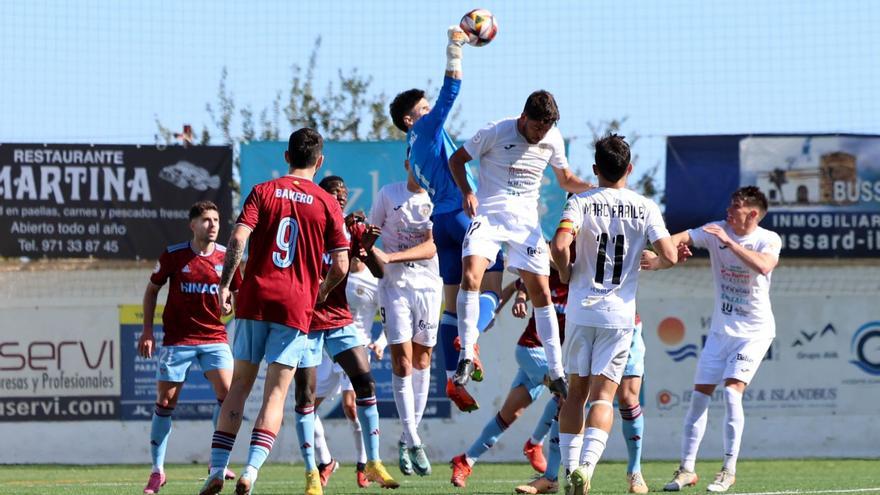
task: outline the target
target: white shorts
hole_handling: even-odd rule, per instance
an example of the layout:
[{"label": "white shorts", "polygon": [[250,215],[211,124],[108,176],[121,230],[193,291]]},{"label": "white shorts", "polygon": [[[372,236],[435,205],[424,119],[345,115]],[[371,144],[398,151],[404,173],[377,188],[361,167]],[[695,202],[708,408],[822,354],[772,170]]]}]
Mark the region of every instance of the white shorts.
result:
[{"label": "white shorts", "polygon": [[540,275],[550,276],[550,263],[548,246],[539,223],[531,221],[524,222],[521,217],[509,214],[490,214],[478,215],[473,219],[462,244],[462,257],[479,256],[487,259],[491,262],[495,260],[499,250],[506,244],[507,249],[506,266],[510,269],[519,269]]},{"label": "white shorts", "polygon": [[565,340],[563,352],[564,369],[566,374],[576,374],[581,377],[586,377],[592,375],[602,375],[619,384],[621,380],[627,361],[633,334],[633,328],[610,329],[579,325],[567,320],[565,331]]},{"label": "white shorts", "polygon": [[416,289],[409,287],[400,287],[392,283],[381,285],[379,289],[380,314],[388,344],[399,344],[404,342],[411,341],[426,347],[435,347],[437,340],[442,298],[441,286],[438,279],[438,284],[432,288],[424,288]]},{"label": "white shorts", "polygon": [[323,398],[329,398],[338,394],[343,390],[352,390],[350,382],[341,367],[324,351],[322,354],[322,360],[316,371],[317,378],[316,389],[316,397]]},{"label": "white shorts", "polygon": [[757,371],[774,338],[742,338],[711,332],[708,336],[698,361],[694,380],[695,384],[716,385],[727,379],[734,379],[747,384],[751,382]]}]

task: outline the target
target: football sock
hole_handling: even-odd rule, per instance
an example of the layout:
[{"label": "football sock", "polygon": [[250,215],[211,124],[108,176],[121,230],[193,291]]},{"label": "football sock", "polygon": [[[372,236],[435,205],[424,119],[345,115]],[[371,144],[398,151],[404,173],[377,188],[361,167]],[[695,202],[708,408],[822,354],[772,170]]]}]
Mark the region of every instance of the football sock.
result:
[{"label": "football sock", "polygon": [[682,452],[681,467],[688,471],[694,472],[697,454],[699,446],[706,429],[708,416],[708,408],[711,398],[710,396],[695,390],[693,392],[689,408],[685,416],[682,443]]},{"label": "football sock", "polygon": [[153,464],[152,468],[153,472],[163,472],[165,456],[168,441],[172,427],[172,418],[173,408],[167,408],[156,404],[152,418],[150,438],[151,455]]},{"label": "football sock", "polygon": [[574,471],[578,466],[581,449],[583,442],[583,434],[565,433],[560,432],[559,437],[559,441],[561,461],[567,475]]},{"label": "football sock", "polygon": [[314,448],[317,464],[322,465],[327,464],[332,461],[332,456],[326,441],[323,423],[319,415],[315,412],[314,425]]},{"label": "football sock", "polygon": [[485,291],[480,294],[479,299],[479,316],[477,324],[478,331],[482,333],[489,325],[495,317],[495,311],[499,302],[499,297],[494,291]]},{"label": "football sock", "polygon": [[438,331],[447,379],[451,378],[456,372],[459,353],[455,348],[454,341],[458,334],[458,330],[457,315],[448,311],[444,311],[441,317],[439,329]]},{"label": "football sock", "polygon": [[301,454],[304,462],[306,471],[312,471],[317,469],[314,446],[315,442],[315,417],[314,406],[295,407],[295,427],[300,447]]},{"label": "football sock", "polygon": [[627,473],[632,473],[641,472],[640,464],[642,445],[642,440],[644,429],[644,417],[640,405],[638,404],[628,409],[621,408],[620,413],[622,420],[622,432],[626,443],[628,458]]},{"label": "football sock", "polygon": [[212,443],[210,463],[211,474],[224,471],[228,465],[232,448],[233,448],[236,436],[235,434],[215,430],[212,439]]},{"label": "football sock", "polygon": [[544,474],[544,477],[552,481],[556,481],[558,478],[559,469],[561,461],[559,429],[558,421],[553,419],[549,434],[549,444],[547,460],[547,468]]},{"label": "football sock", "polygon": [[592,477],[593,471],[604,451],[606,446],[609,433],[598,428],[588,427],[583,436],[583,443],[581,455],[581,465],[586,466],[590,477]]},{"label": "football sock", "polygon": [[558,404],[552,397],[547,403],[531,435],[530,440],[533,445],[541,444],[551,427],[553,421],[557,414]]},{"label": "football sock", "polygon": [[413,447],[421,444],[421,441],[416,430],[415,409],[415,402],[411,375],[402,377],[392,374],[392,390],[395,403],[402,426],[407,447]]},{"label": "football sock", "polygon": [[258,470],[260,469],[270,453],[277,435],[269,430],[253,428],[251,439],[246,465]]},{"label": "football sock", "polygon": [[379,416],[377,406],[377,401],[375,396],[371,396],[366,398],[357,398],[356,402],[357,416],[363,429],[362,437],[367,451],[367,457],[369,461],[377,461],[381,460],[379,453],[379,442],[380,438],[379,421]]},{"label": "football sock", "polygon": [[365,464],[367,460],[366,450],[363,439],[363,434],[361,424],[357,417],[348,420],[351,427],[356,450],[357,460],[358,463]]},{"label": "football sock", "polygon": [[466,453],[469,465],[473,465],[480,456],[494,446],[495,444],[509,426],[501,417],[499,412],[495,417],[487,422],[479,436]]},{"label": "football sock", "polygon": [[563,376],[562,355],[557,316],[553,305],[541,307],[535,307],[533,312],[535,318],[536,328],[539,338],[542,343],[547,359],[549,374],[551,379],[555,379]]},{"label": "football sock", "polygon": [[742,403],[742,394],[730,387],[724,387],[725,410],[724,449],[724,454],[723,467],[732,473],[736,472],[736,465],[744,427],[744,415]]},{"label": "football sock", "polygon": [[413,368],[412,373],[412,385],[415,402],[415,424],[417,428],[420,423],[424,413],[429,395],[430,391],[430,383],[431,369],[429,367],[424,369]]},{"label": "football sock", "polygon": [[475,356],[475,349],[474,347],[478,340],[479,332],[477,328],[477,324],[479,317],[479,291],[471,291],[459,290],[457,298],[458,324],[458,332],[461,342],[461,350],[459,359],[466,359],[473,360]]}]

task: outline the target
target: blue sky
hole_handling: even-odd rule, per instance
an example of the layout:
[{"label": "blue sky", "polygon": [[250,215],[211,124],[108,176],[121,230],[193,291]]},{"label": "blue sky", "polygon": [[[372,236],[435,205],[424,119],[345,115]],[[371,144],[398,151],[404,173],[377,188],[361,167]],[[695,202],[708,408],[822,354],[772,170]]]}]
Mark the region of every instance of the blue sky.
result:
[{"label": "blue sky", "polygon": [[464,84],[460,100],[465,138],[487,121],[519,113],[527,93],[542,87],[556,94],[563,117],[558,126],[572,140],[572,163],[586,169],[589,165],[589,123],[628,116],[624,130],[645,136],[636,147],[644,166],[663,160],[665,136],[683,134],[880,132],[880,62],[880,3],[866,0],[713,2],[682,0],[613,2],[423,1],[344,1],[225,2],[42,1],[0,1],[0,142],[153,143],[156,117],[174,128],[185,122],[200,128],[209,122],[204,103],[214,100],[222,66],[229,68],[229,86],[239,102],[261,110],[290,80],[292,64],[305,65],[316,36],[323,36],[317,78],[324,82],[354,68],[373,77],[373,91],[389,94],[442,78],[446,27],[477,5],[494,11],[501,29],[492,45],[465,49]]}]

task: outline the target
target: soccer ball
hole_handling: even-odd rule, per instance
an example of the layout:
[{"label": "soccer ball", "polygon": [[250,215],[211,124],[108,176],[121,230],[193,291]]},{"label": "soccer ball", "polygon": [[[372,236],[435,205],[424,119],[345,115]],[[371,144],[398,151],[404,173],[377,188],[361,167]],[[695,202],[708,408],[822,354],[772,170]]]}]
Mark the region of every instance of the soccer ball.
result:
[{"label": "soccer ball", "polygon": [[466,13],[462,18],[459,25],[468,37],[468,43],[473,46],[482,46],[492,42],[498,31],[498,24],[493,14],[487,10],[478,8]]}]

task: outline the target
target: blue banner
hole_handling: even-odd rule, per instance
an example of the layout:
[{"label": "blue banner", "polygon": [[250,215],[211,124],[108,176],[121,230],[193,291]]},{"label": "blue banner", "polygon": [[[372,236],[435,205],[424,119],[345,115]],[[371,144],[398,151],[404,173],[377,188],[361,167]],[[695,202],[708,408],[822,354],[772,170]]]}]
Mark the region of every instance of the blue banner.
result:
[{"label": "blue banner", "polygon": [[[349,201],[345,213],[361,209],[368,213],[374,197],[382,186],[390,183],[407,180],[404,165],[406,147],[404,141],[358,142],[329,142],[324,143],[325,162],[317,172],[316,181],[328,175],[338,175],[344,179],[349,190]],[[288,143],[279,141],[263,141],[243,144],[240,151],[241,167],[241,187],[242,199],[249,194],[254,185],[286,174],[288,170],[283,157]],[[552,236],[558,223],[567,193],[559,187],[550,166],[547,166],[542,184],[539,209],[545,235]],[[478,173],[478,161],[472,161],[475,177]]]},{"label": "blue banner", "polygon": [[[154,335],[157,346],[154,351],[152,359],[146,359],[138,355],[137,344],[143,329],[141,305],[122,305],[120,309],[121,384],[121,420],[151,420],[156,401],[156,371],[164,333],[161,321],[162,305],[157,305],[154,326]],[[216,403],[216,396],[210,383],[203,374],[197,361],[188,370],[187,378],[174,411],[174,420],[211,420]]]},{"label": "blue banner", "polygon": [[731,193],[741,186],[758,185],[770,202],[769,212],[760,225],[779,234],[783,241],[783,256],[812,257],[874,257],[880,255],[880,137],[852,135],[817,136],[805,135],[704,136],[670,137],[667,141],[666,196],[666,220],[671,233],[725,219]]}]

